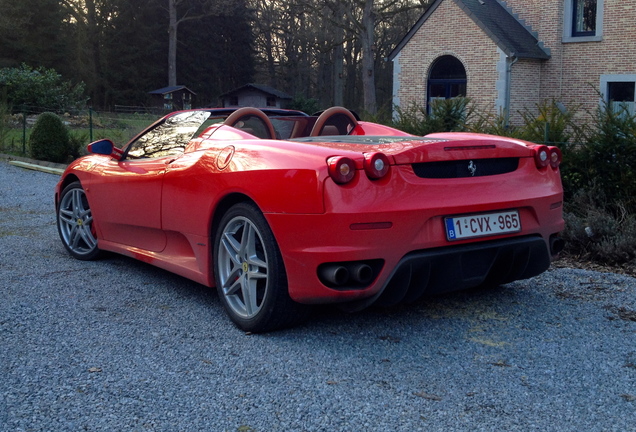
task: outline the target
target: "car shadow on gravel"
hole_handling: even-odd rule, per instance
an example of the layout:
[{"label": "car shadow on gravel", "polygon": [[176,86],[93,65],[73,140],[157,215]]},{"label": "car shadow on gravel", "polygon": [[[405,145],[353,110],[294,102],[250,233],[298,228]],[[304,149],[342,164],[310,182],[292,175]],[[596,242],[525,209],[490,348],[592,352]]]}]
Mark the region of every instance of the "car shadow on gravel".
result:
[{"label": "car shadow on gravel", "polygon": [[298,327],[298,331],[310,331],[337,334],[349,333],[353,336],[361,333],[376,332],[379,339],[397,343],[402,338],[398,334],[423,332],[439,326],[442,321],[486,321],[491,319],[500,320],[508,319],[510,314],[517,315],[515,311],[523,301],[523,293],[507,286],[500,286],[494,288],[462,291],[442,294],[425,296],[413,302],[389,307],[373,306],[358,312],[345,312],[336,305],[324,305],[316,307],[310,319],[305,323]]},{"label": "car shadow on gravel", "polygon": [[[274,332],[283,336],[292,332],[339,332],[343,329],[383,327],[390,328],[408,321],[411,326],[422,327],[427,325],[427,321],[443,315],[447,316],[460,314],[468,310],[483,309],[489,304],[496,303],[505,306],[520,301],[514,290],[504,287],[497,287],[488,289],[470,290],[423,297],[412,303],[405,303],[386,308],[373,306],[358,312],[345,312],[336,305],[321,305],[315,306],[306,321],[292,329],[284,329]],[[170,272],[132,258],[104,251],[97,260],[92,262],[97,265],[85,271],[105,271],[113,275],[113,282],[126,285],[135,290],[142,296],[154,297],[158,296],[165,299],[188,299],[188,305],[208,308],[211,315],[217,315],[229,322],[215,288],[210,288]],[[67,258],[81,267],[91,266],[91,262],[78,262]],[[239,333],[243,333],[240,329],[235,329]]]},{"label": "car shadow on gravel", "polygon": [[116,281],[121,282],[129,281],[131,285],[143,287],[147,290],[161,291],[162,296],[191,299],[195,304],[217,309],[222,313],[222,307],[215,290],[168,271],[132,258],[117,254],[103,251],[97,260],[92,262],[98,263],[101,269],[105,266],[106,270],[114,275]]}]

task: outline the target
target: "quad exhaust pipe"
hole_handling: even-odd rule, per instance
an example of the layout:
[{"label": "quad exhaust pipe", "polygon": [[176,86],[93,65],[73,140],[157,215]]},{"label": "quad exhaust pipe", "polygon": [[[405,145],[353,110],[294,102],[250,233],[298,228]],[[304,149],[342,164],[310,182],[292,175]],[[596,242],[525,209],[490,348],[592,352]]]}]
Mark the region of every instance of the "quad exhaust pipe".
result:
[{"label": "quad exhaust pipe", "polygon": [[372,281],[375,276],[375,272],[369,264],[362,262],[354,262],[352,263],[339,263],[325,264],[319,267],[318,274],[320,280],[330,286],[336,287],[355,286],[366,286]]},{"label": "quad exhaust pipe", "polygon": [[328,265],[320,268],[319,271],[320,280],[324,280],[335,286],[340,286],[345,285],[348,281],[350,276],[349,272],[345,266],[339,265]]},{"label": "quad exhaust pipe", "polygon": [[363,263],[357,263],[352,265],[349,271],[350,273],[351,279],[355,282],[359,284],[365,285],[371,282],[373,278],[373,271],[371,267],[367,264]]}]

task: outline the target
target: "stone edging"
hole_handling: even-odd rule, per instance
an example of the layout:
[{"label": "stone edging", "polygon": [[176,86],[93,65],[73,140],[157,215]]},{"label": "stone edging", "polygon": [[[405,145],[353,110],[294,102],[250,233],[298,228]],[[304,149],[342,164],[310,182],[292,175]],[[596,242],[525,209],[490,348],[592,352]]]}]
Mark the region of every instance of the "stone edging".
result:
[{"label": "stone edging", "polygon": [[8,161],[12,165],[28,169],[36,170],[49,173],[61,175],[67,166],[68,165],[55,163],[45,161],[41,161],[24,157],[0,153],[0,159]]}]

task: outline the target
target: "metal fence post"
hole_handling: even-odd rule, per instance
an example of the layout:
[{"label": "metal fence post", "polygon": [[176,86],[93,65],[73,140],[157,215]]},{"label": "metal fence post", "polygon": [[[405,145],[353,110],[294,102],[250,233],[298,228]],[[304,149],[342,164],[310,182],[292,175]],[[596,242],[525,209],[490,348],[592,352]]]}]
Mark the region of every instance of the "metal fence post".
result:
[{"label": "metal fence post", "polygon": [[90,142],[93,142],[93,119],[92,114],[93,112],[92,107],[89,107],[89,136]]},{"label": "metal fence post", "polygon": [[26,155],[26,128],[27,124],[26,119],[26,108],[25,110],[23,106],[22,112],[23,114],[23,132],[22,147],[22,151],[23,155]]}]

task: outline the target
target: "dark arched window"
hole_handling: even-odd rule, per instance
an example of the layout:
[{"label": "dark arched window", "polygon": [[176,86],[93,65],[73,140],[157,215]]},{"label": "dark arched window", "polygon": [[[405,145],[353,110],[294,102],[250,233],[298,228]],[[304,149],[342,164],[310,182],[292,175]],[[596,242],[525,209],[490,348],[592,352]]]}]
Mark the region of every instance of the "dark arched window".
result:
[{"label": "dark arched window", "polygon": [[432,66],[428,80],[427,91],[427,106],[430,107],[431,101],[438,99],[446,99],[466,96],[467,79],[465,69],[462,63],[456,58],[450,55],[446,55],[438,58]]}]

